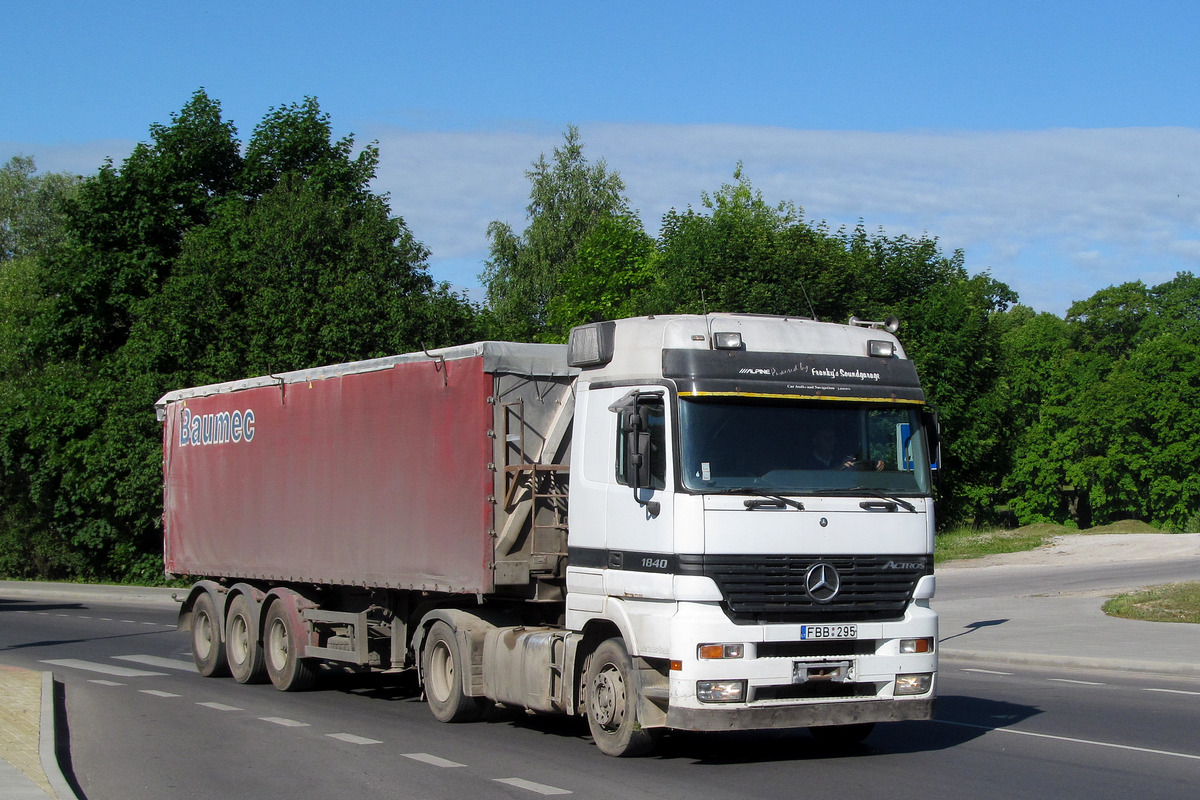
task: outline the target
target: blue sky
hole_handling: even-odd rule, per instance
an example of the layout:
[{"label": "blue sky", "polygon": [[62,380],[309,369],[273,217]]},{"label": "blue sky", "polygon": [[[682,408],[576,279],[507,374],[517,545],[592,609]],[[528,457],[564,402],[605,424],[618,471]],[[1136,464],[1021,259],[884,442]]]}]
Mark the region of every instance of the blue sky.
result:
[{"label": "blue sky", "polygon": [[648,230],[656,234],[663,212],[692,205],[730,179],[737,162],[770,202],[793,201],[810,220],[939,237],[945,251],[963,248],[970,271],[989,270],[1037,309],[1058,313],[1104,286],[1129,280],[1165,281],[1181,270],[1200,269],[1200,2],[703,2],[305,2],[10,2],[0,27],[0,161],[19,153],[34,155],[40,168],[92,174],[107,156],[119,163],[155,122],[165,122],[202,86],[246,138],[269,108],[316,96],[340,133],[380,142],[382,155],[377,187],[430,250],[434,277],[472,287],[487,255],[486,225],[497,218],[523,229],[529,162],[556,146],[567,124],[579,125],[587,153],[620,172]]}]

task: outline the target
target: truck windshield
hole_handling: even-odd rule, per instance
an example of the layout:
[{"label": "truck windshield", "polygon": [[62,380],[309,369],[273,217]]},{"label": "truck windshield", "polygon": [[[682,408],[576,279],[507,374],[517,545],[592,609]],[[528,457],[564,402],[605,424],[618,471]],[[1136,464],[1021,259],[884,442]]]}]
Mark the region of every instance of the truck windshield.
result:
[{"label": "truck windshield", "polygon": [[794,401],[765,401],[748,398],[680,398],[681,453],[683,485],[692,491],[725,493],[926,495],[929,491],[929,462],[918,410],[910,406],[873,403]]}]

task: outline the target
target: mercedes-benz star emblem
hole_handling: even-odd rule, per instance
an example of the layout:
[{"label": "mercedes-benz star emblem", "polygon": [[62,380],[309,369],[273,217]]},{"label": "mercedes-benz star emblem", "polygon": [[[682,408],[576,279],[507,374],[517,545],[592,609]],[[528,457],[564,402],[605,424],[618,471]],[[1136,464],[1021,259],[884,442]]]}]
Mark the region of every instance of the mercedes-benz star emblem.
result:
[{"label": "mercedes-benz star emblem", "polygon": [[833,565],[823,562],[818,562],[808,569],[805,576],[805,588],[810,598],[818,603],[827,603],[834,599],[840,589],[840,575]]}]

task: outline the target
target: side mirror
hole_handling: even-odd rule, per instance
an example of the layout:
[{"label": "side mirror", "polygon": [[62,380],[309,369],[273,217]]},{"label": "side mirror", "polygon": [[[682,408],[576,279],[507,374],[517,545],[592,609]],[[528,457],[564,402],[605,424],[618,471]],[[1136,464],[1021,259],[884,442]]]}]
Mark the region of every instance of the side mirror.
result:
[{"label": "side mirror", "polygon": [[931,469],[938,470],[941,459],[941,441],[940,422],[938,414],[935,410],[926,409],[921,411],[921,419],[928,443]]},{"label": "side mirror", "polygon": [[642,405],[636,405],[625,416],[626,424],[624,430],[626,445],[625,482],[636,490],[651,487],[649,407]]},{"label": "side mirror", "polygon": [[614,405],[613,410],[621,413],[623,422],[621,432],[624,437],[624,461],[622,465],[621,480],[632,488],[636,502],[645,507],[651,516],[658,516],[662,505],[656,500],[643,500],[639,493],[646,489],[653,489],[653,480],[651,458],[651,407],[647,404],[637,402],[636,395],[630,404]]}]

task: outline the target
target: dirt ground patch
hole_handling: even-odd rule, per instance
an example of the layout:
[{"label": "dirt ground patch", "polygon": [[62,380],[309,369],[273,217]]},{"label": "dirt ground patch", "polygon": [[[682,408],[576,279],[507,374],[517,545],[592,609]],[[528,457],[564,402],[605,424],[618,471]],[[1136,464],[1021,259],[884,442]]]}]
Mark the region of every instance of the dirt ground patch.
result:
[{"label": "dirt ground patch", "polygon": [[[1200,534],[1165,534],[1157,532],[1106,532],[1113,527],[1107,526],[1103,529],[1093,529],[1086,533],[1065,533],[1054,537],[1048,545],[1033,550],[945,562],[937,568],[966,569],[1002,565],[1056,565],[1128,561],[1190,557],[1200,554]],[[1145,524],[1124,522],[1115,524],[1120,526]]]}]

